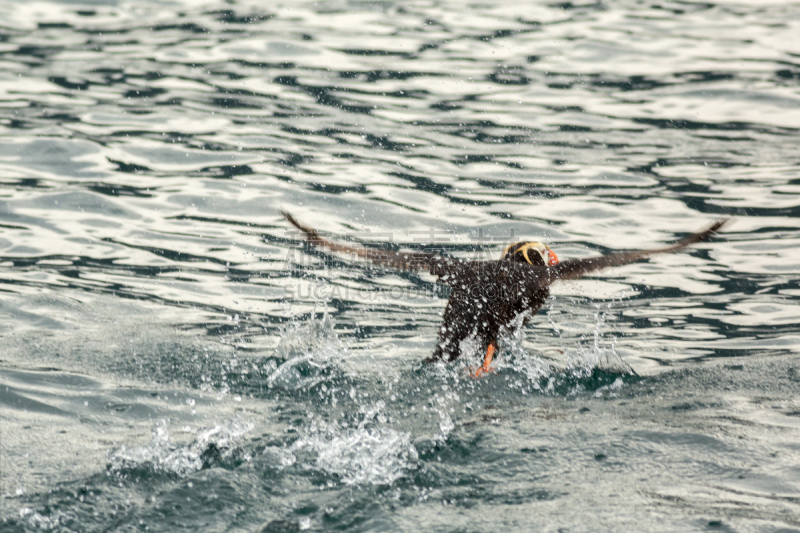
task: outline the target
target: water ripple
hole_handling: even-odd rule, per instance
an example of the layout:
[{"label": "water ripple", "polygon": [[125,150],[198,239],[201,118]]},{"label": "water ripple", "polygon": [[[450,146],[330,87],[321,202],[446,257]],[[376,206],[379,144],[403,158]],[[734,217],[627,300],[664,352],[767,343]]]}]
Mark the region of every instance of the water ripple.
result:
[{"label": "water ripple", "polygon": [[[541,517],[541,528],[651,530],[792,528],[797,524],[797,390],[799,236],[800,26],[797,5],[784,3],[606,2],[531,4],[335,0],[327,2],[69,2],[0,4],[0,400],[4,417],[3,462],[3,524],[13,530],[232,529],[529,530],[531,516]],[[442,250],[463,258],[494,258],[509,241],[531,238],[549,242],[563,259],[668,243],[722,216],[736,219],[722,236],[692,249],[555,287],[546,307],[516,338],[506,339],[496,375],[477,382],[467,379],[468,360],[445,368],[420,365],[433,348],[446,295],[428,276],[393,272],[305,248],[279,215],[282,209],[341,239],[399,249]],[[231,445],[219,435],[182,442],[177,424],[219,429],[232,419],[254,428]],[[170,439],[147,440],[160,419],[170,419]]]}]

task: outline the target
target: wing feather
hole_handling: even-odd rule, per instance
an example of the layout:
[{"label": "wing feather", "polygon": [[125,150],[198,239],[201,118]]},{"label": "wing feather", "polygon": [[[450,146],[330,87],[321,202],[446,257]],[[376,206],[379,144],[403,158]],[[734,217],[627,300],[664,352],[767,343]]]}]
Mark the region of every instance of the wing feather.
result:
[{"label": "wing feather", "polygon": [[716,222],[705,230],[694,234],[669,246],[655,249],[615,253],[593,258],[566,260],[554,266],[549,268],[550,283],[559,280],[572,280],[580,278],[590,272],[610,267],[623,265],[635,262],[655,254],[676,252],[696,243],[706,241],[730,220],[726,219]]},{"label": "wing feather", "polygon": [[307,241],[314,246],[325,248],[333,252],[351,254],[376,264],[406,271],[426,271],[437,276],[445,276],[453,271],[460,261],[430,252],[401,252],[341,244],[330,240],[322,236],[315,230],[298,222],[289,212],[282,211],[283,216],[295,227],[304,233]]}]

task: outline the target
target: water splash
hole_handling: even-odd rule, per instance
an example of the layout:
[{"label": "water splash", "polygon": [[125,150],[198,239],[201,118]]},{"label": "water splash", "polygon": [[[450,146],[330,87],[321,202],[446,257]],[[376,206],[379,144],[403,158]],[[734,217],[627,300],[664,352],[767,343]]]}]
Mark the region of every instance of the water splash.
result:
[{"label": "water splash", "polygon": [[316,454],[316,467],[327,473],[338,476],[343,483],[350,485],[370,484],[375,485],[390,485],[403,476],[406,472],[418,459],[418,453],[412,443],[410,434],[394,430],[386,425],[388,421],[384,412],[385,405],[381,400],[373,405],[361,409],[362,420],[354,427],[348,427],[343,422],[330,424],[320,421],[313,422],[306,436],[299,439],[292,446],[293,451],[309,451]]},{"label": "water splash", "polygon": [[389,428],[358,428],[305,440],[301,445],[314,447],[318,453],[317,466],[326,472],[338,475],[345,484],[357,485],[361,484],[388,485],[399,479],[418,457],[409,435]]},{"label": "water splash", "polygon": [[541,389],[541,383],[553,375],[555,371],[552,365],[542,358],[541,354],[533,354],[523,347],[522,343],[523,337],[523,327],[518,327],[509,331],[502,339],[502,346],[506,355],[497,366],[508,365],[516,371],[521,373],[527,378],[527,382],[536,390]]},{"label": "water splash", "polygon": [[33,528],[37,530],[48,531],[58,530],[64,532],[74,531],[67,528],[63,525],[74,520],[69,514],[57,510],[49,515],[44,515],[28,507],[23,507],[19,512],[19,517],[27,522]]},{"label": "water splash", "polygon": [[238,445],[240,438],[252,428],[252,424],[236,420],[230,421],[199,432],[193,441],[185,445],[171,443],[168,428],[168,421],[163,420],[153,427],[149,445],[133,448],[123,446],[108,453],[107,471],[116,474],[124,474],[141,470],[184,477],[212,464],[220,464],[237,463],[250,460],[250,456]]},{"label": "water splash", "polygon": [[[536,344],[543,348],[532,351],[523,345],[524,327],[510,328],[500,339],[502,356],[495,361],[498,372],[509,371],[506,376],[508,389],[517,389],[524,394],[531,392],[571,396],[585,391],[612,390],[617,391],[624,381],[616,378],[637,375],[616,351],[616,339],[612,334],[607,341],[606,325],[612,304],[607,304],[606,308],[593,313],[593,326],[590,334],[567,336],[553,317],[553,313],[544,314],[549,322],[553,333]],[[554,338],[557,345],[551,346]],[[549,349],[544,343],[550,344]]]},{"label": "water splash", "polygon": [[332,319],[326,312],[321,319],[311,318],[303,324],[293,323],[283,331],[279,345],[276,351],[276,356],[283,361],[267,379],[268,387],[279,387],[292,390],[309,388],[327,379],[336,369],[339,363],[346,355],[346,349],[335,333]]},{"label": "water splash", "polygon": [[[600,305],[596,305],[598,311],[593,314],[594,320],[594,326],[588,348],[584,342],[580,342],[575,346],[575,350],[565,350],[568,356],[568,363],[567,368],[576,373],[590,374],[593,370],[597,369],[609,372],[630,375],[636,375],[628,363],[623,360],[616,350],[616,337],[611,336],[610,343],[606,341],[604,330],[611,308],[611,303],[607,303],[603,311]],[[581,341],[585,341],[585,336],[581,336]]]},{"label": "water splash", "polygon": [[296,456],[290,451],[284,448],[275,446],[266,446],[262,452],[262,464],[276,470],[283,470],[292,466],[297,462]]}]

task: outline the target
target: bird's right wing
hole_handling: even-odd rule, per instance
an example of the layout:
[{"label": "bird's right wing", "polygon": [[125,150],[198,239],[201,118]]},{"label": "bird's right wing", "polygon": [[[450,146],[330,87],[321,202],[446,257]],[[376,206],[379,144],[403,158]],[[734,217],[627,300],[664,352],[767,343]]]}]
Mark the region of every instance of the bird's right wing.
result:
[{"label": "bird's right wing", "polygon": [[678,251],[690,245],[707,240],[729,221],[725,219],[716,222],[705,230],[694,234],[669,246],[650,250],[643,250],[617,253],[591,258],[566,260],[548,268],[549,278],[549,283],[560,280],[572,280],[580,278],[593,271],[615,266],[619,266],[635,262],[654,254],[669,253]]},{"label": "bird's right wing", "polygon": [[315,230],[300,223],[290,214],[286,212],[281,212],[288,222],[305,234],[306,240],[314,246],[327,248],[329,251],[351,254],[379,265],[390,267],[400,270],[415,271],[426,271],[433,275],[441,277],[441,281],[446,282],[449,276],[455,273],[463,262],[456,259],[447,257],[431,252],[401,252],[341,244],[332,241],[322,236]]}]

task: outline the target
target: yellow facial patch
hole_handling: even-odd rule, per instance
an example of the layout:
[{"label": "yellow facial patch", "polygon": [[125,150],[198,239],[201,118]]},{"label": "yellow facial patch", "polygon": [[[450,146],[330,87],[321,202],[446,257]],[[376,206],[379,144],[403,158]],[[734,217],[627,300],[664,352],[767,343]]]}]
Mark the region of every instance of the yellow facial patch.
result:
[{"label": "yellow facial patch", "polygon": [[[521,253],[521,258],[530,265],[540,265],[553,266],[558,264],[559,260],[556,254],[548,246],[538,242],[518,242],[506,247],[503,252],[500,259],[502,260],[506,258],[510,255],[515,256]],[[536,260],[536,256],[529,255],[531,250],[535,250],[541,258],[542,262],[532,260],[532,256]]]}]

